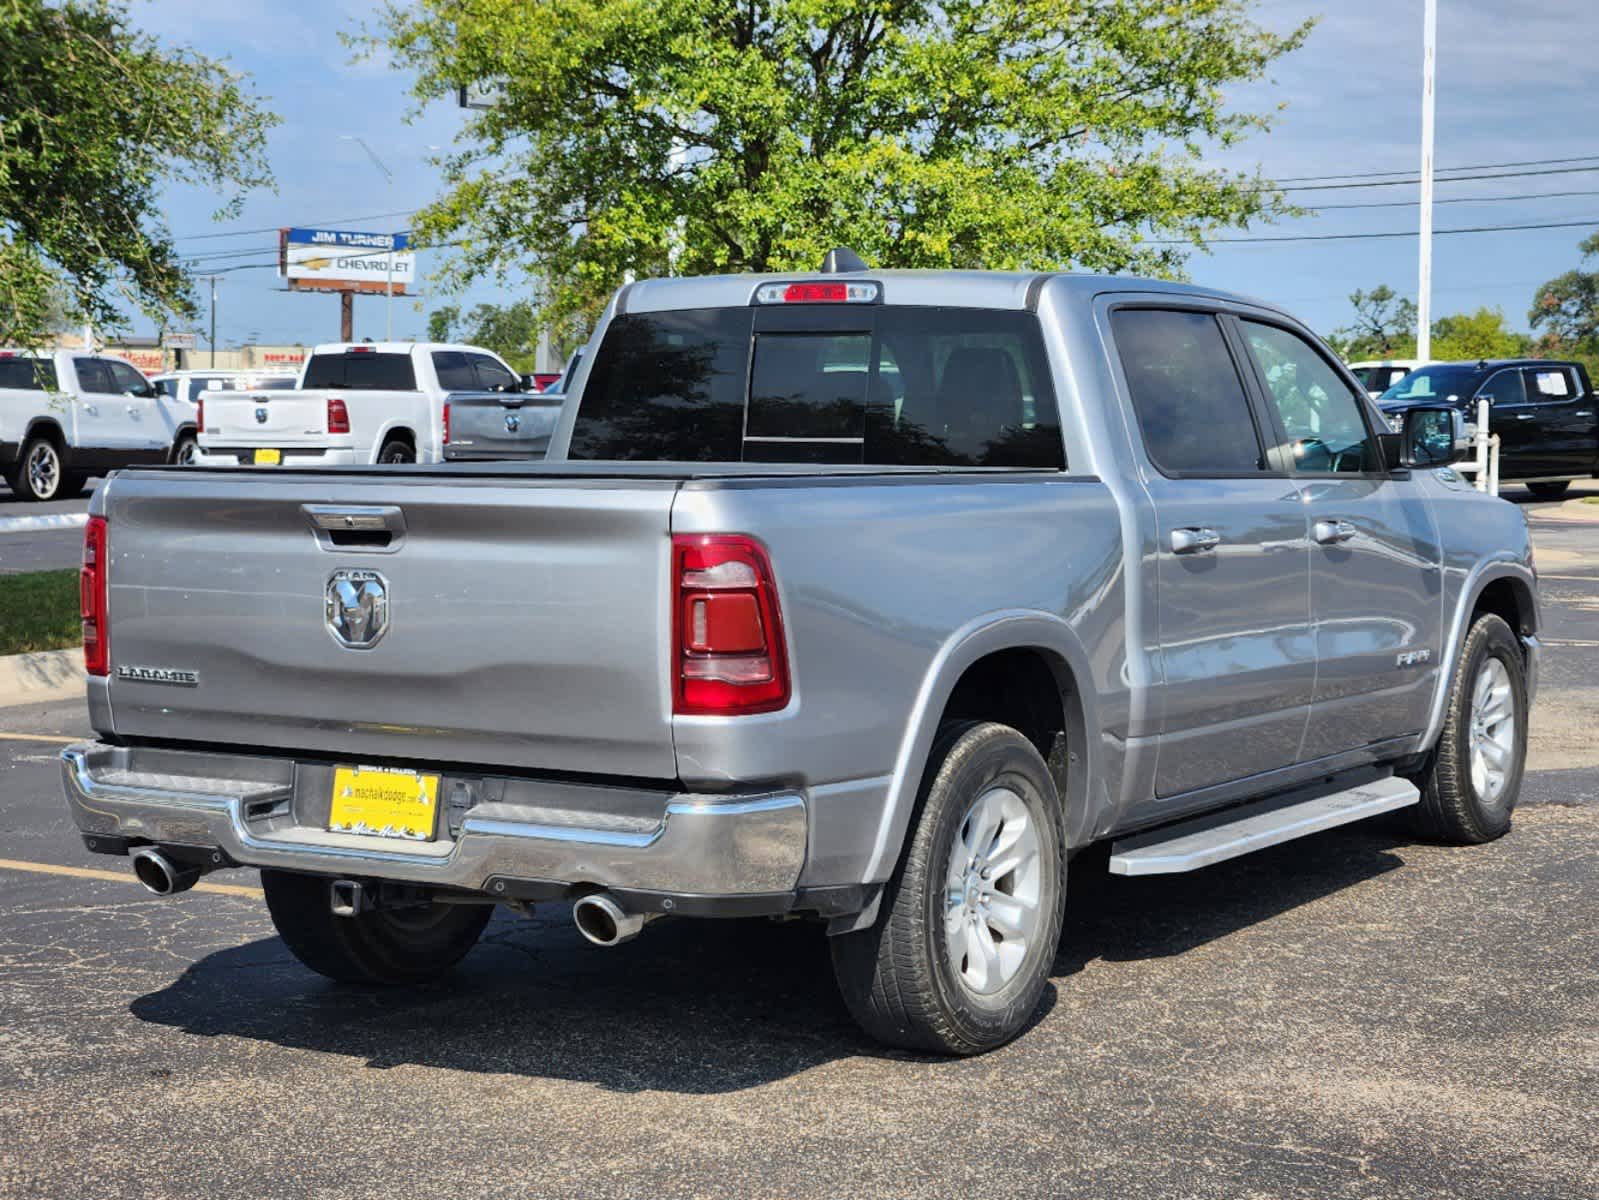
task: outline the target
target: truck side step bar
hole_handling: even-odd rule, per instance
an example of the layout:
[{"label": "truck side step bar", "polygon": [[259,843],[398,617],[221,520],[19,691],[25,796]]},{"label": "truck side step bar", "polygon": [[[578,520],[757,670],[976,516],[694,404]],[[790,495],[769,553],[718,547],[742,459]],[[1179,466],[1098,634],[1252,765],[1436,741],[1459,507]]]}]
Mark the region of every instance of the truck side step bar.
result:
[{"label": "truck side step bar", "polygon": [[1114,842],[1108,868],[1112,874],[1135,876],[1186,872],[1331,828],[1419,803],[1421,795],[1413,783],[1397,777],[1384,777],[1332,792],[1300,790],[1240,807],[1209,814]]}]

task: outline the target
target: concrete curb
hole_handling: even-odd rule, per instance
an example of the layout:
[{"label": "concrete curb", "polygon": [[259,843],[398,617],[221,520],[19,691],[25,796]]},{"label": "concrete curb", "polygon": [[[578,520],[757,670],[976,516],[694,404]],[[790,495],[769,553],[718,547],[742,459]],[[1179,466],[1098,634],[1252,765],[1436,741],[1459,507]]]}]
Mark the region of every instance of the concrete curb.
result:
[{"label": "concrete curb", "polygon": [[85,526],[87,519],[87,513],[59,513],[24,517],[0,518],[0,534],[28,532],[61,528],[73,528]]},{"label": "concrete curb", "polygon": [[0,656],[0,708],[60,700],[82,699],[86,678],[81,647],[61,650]]}]

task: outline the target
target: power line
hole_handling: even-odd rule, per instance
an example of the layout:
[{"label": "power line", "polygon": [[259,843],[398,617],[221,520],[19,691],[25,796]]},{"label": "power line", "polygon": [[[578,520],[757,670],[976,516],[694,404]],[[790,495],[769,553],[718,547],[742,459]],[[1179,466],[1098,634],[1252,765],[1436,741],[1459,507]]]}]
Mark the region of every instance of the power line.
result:
[{"label": "power line", "polygon": [[[1591,172],[1599,171],[1599,164],[1589,166],[1553,168],[1536,170],[1462,175],[1458,174],[1448,177],[1436,177],[1435,183],[1448,183],[1492,179],[1515,178]],[[1404,179],[1359,183],[1295,184],[1281,190],[1289,191],[1364,189],[1419,184],[1419,176]],[[1261,190],[1269,190],[1270,186]]]},{"label": "power line", "polygon": [[[1549,193],[1530,193],[1480,197],[1460,197],[1434,200],[1434,204],[1478,203],[1531,200],[1599,195],[1599,190],[1574,190]],[[1412,200],[1399,201],[1315,205],[1312,211],[1318,212],[1338,210],[1401,207],[1414,207],[1416,202]]]},{"label": "power line", "polygon": [[[1451,172],[1489,170],[1498,170],[1511,167],[1560,165],[1578,162],[1587,162],[1599,159],[1599,155],[1586,155],[1573,157],[1468,165],[1435,169],[1440,172]],[[1287,177],[1277,180],[1277,183],[1313,182],[1320,180],[1334,181],[1368,179],[1412,173],[1410,168],[1400,170]]]},{"label": "power line", "polygon": [[[1198,245],[1254,243],[1269,243],[1408,238],[1420,236],[1417,230],[1377,232],[1203,239]],[[1587,220],[1538,223],[1494,225],[1433,230],[1435,235],[1466,234],[1599,226],[1599,216]],[[1151,245],[1194,245],[1192,239],[1161,239],[1144,243]]]},{"label": "power line", "polygon": [[[268,233],[277,234],[284,225],[251,229],[175,236],[172,240],[176,241],[195,240],[211,240]],[[301,223],[301,227],[325,227],[354,222],[400,216],[404,217],[413,216],[419,209],[399,211],[305,222]]]}]

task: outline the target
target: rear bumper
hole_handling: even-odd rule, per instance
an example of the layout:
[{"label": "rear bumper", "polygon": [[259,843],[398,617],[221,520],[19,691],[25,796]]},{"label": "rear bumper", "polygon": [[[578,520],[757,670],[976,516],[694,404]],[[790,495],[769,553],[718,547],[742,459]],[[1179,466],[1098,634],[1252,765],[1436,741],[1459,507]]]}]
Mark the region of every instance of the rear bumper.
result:
[{"label": "rear bumper", "polygon": [[349,877],[392,880],[489,894],[496,897],[552,898],[576,886],[600,887],[643,897],[643,906],[695,912],[697,900],[773,898],[773,912],[792,907],[807,845],[807,806],[798,792],[732,796],[688,794],[444,773],[441,782],[439,840],[421,845],[329,832],[324,825],[331,766],[286,760],[90,743],[71,745],[61,754],[64,788],[71,816],[91,849],[118,854],[139,843],[194,848],[202,861]]},{"label": "rear bumper", "polygon": [[[299,467],[360,465],[367,462],[351,447],[309,448],[281,447],[281,465],[288,468]],[[255,447],[197,447],[195,465],[210,467],[236,467],[242,465],[253,465]]]}]

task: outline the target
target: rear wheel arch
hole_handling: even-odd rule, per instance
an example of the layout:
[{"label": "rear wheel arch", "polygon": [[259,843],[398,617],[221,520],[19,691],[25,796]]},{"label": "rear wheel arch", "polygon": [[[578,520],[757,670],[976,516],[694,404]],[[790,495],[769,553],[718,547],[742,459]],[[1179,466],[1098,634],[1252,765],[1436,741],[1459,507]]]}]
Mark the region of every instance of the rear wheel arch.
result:
[{"label": "rear wheel arch", "polygon": [[952,719],[991,721],[1017,728],[1045,758],[1064,810],[1063,828],[1069,847],[1086,842],[1096,814],[1099,724],[1097,698],[1086,652],[1070,627],[1049,613],[1006,613],[970,624],[951,638],[927,672],[903,737],[868,873],[870,883],[886,879],[900,859],[940,725]]},{"label": "rear wheel arch", "polygon": [[53,441],[65,461],[70,451],[65,433],[58,421],[49,417],[38,417],[31,421],[21,439],[24,443],[38,436],[46,437]]},{"label": "rear wheel arch", "polygon": [[419,445],[416,433],[408,425],[398,424],[385,429],[377,438],[374,450],[374,462],[382,462],[385,448],[394,443],[401,443],[409,448],[413,461],[419,461]]}]

